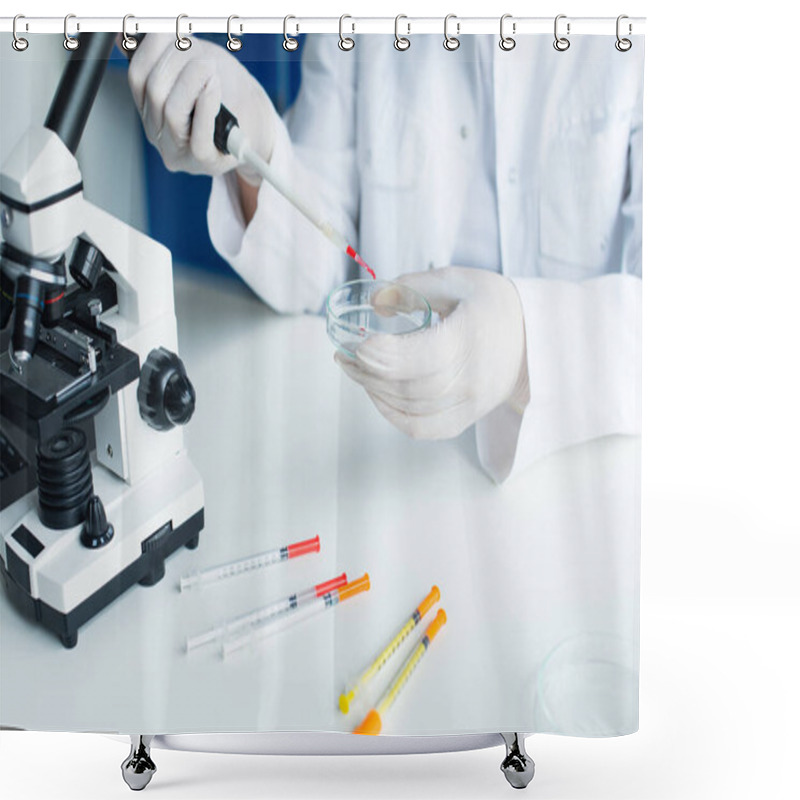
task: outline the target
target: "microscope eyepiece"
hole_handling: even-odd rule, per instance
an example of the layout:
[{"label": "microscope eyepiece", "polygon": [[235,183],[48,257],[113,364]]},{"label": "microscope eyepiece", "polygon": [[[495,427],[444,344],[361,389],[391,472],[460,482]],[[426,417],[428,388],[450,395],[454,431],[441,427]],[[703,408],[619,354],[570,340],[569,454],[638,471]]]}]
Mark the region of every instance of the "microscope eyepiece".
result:
[{"label": "microscope eyepiece", "polygon": [[105,264],[105,260],[103,254],[89,242],[81,237],[77,239],[70,262],[69,270],[72,276],[81,287],[86,290],[94,288],[98,278]]}]

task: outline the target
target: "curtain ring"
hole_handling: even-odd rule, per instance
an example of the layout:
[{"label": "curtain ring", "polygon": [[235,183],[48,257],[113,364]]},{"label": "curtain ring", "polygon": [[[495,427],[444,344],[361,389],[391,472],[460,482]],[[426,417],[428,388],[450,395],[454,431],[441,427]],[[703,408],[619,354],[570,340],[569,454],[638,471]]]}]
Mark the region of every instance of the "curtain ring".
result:
[{"label": "curtain ring", "polygon": [[[569,49],[571,42],[565,37],[559,37],[558,26],[559,20],[568,18],[565,14],[560,14],[555,17],[554,28],[554,35],[555,39],[553,45],[556,50],[560,52],[563,52]],[[567,36],[570,32],[570,23],[567,21]]]},{"label": "curtain ring", "polygon": [[[401,37],[399,34],[399,21],[402,19],[407,19],[406,15],[402,14],[395,17],[395,38],[394,47],[399,51],[404,51],[409,49],[411,43],[409,39],[405,37]],[[408,32],[410,35],[410,23],[407,23]]]},{"label": "curtain ring", "polygon": [[[139,43],[137,39],[128,35],[127,30],[127,20],[136,18],[132,14],[128,14],[123,17],[122,30],[122,40],[121,44],[122,48],[128,52],[135,50]],[[138,23],[136,27],[138,28]]]},{"label": "curtain ring", "polygon": [[[621,15],[617,18],[616,27],[616,39],[615,46],[618,51],[622,52],[626,52],[631,49],[632,43],[630,39],[626,38],[621,38],[620,33],[620,24],[623,19],[629,19],[628,15]],[[632,33],[632,27],[630,23],[628,25],[628,33]]]},{"label": "curtain ring", "polygon": [[[505,20],[513,18],[511,14],[504,14],[500,20],[500,37],[499,46],[503,51],[512,51],[516,45],[515,39],[509,36],[504,36],[504,28]],[[516,33],[516,24],[512,22],[512,33]]]},{"label": "curtain ring", "polygon": [[[349,51],[353,49],[355,45],[354,39],[348,37],[344,37],[343,32],[343,24],[345,19],[353,19],[349,14],[345,14],[340,17],[339,24],[339,41],[338,46],[343,51]],[[351,22],[352,32],[355,33],[355,24]]]},{"label": "curtain ring", "polygon": [[[182,19],[188,18],[188,14],[179,14],[176,19],[176,40],[175,44],[176,48],[182,51],[187,51],[192,45],[192,40],[187,37],[182,36],[180,29],[180,23]],[[191,32],[191,23],[189,29]]]},{"label": "curtain ring", "polygon": [[[228,40],[226,44],[227,49],[232,52],[238,52],[243,46],[241,39],[233,36],[231,32],[231,24],[233,20],[239,19],[239,17],[235,15],[231,15],[228,19],[227,24],[227,32]],[[241,31],[241,25],[240,27],[240,33]]]},{"label": "curtain ring", "polygon": [[15,51],[20,52],[26,50],[29,45],[28,40],[18,35],[17,30],[17,24],[19,19],[25,19],[25,15],[18,14],[13,18],[12,32],[13,36],[12,45]]},{"label": "curtain ring", "polygon": [[443,44],[444,48],[451,52],[457,50],[460,45],[460,41],[457,37],[460,32],[460,22],[457,22],[456,29],[456,36],[450,36],[448,33],[448,23],[450,19],[457,19],[456,14],[449,14],[445,17],[444,24],[444,40]]},{"label": "curtain ring", "polygon": [[285,51],[293,52],[298,48],[299,44],[297,39],[293,38],[288,35],[288,21],[297,18],[291,15],[287,15],[284,19],[283,32],[284,40],[282,45]]},{"label": "curtain ring", "polygon": [[67,14],[64,19],[64,38],[63,45],[66,50],[71,51],[77,50],[80,45],[79,39],[70,36],[68,32],[68,24],[70,19],[76,18],[76,14]]}]

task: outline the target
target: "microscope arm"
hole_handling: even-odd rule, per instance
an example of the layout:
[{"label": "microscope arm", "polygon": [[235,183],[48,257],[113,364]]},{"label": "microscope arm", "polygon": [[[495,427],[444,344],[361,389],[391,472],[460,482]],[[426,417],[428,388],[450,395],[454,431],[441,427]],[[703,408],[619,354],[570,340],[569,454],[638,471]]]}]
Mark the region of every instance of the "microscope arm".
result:
[{"label": "microscope arm", "polygon": [[[117,285],[119,316],[124,324],[144,328],[165,315],[171,317],[174,329],[174,301],[171,254],[168,248],[131,227],[102,209],[84,200],[81,209],[82,237],[89,240],[103,255],[106,261],[107,273]],[[163,341],[163,345],[173,348],[177,347],[177,341]]]}]

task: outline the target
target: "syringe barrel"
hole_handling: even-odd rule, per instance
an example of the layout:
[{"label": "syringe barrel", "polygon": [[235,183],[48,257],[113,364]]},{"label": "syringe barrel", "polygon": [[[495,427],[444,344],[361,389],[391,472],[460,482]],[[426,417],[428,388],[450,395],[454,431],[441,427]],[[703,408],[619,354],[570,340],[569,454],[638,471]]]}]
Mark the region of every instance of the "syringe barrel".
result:
[{"label": "syringe barrel", "polygon": [[339,705],[343,713],[348,713],[350,704],[364,687],[385,665],[391,657],[408,637],[428,611],[440,598],[440,589],[434,584],[428,594],[417,607],[411,616],[373,661],[358,677],[355,682],[347,687],[340,697]]},{"label": "syringe barrel", "polygon": [[335,592],[306,604],[292,613],[283,616],[277,619],[267,621],[249,631],[241,633],[225,640],[223,644],[223,657],[226,658],[242,649],[271,637],[323,611],[330,605],[335,605],[338,601],[338,597],[334,598]]},{"label": "syringe barrel", "polygon": [[227,657],[240,649],[261,641],[287,629],[359,593],[369,590],[370,584],[369,575],[365,573],[361,578],[313,599],[291,612],[273,620],[268,620],[250,630],[226,640],[223,644],[223,656]]},{"label": "syringe barrel", "polygon": [[440,609],[434,619],[428,626],[424,634],[394,678],[385,693],[376,706],[376,710],[381,716],[386,713],[398,696],[413,673],[435,637],[445,623],[447,618],[444,610]]},{"label": "syringe barrel", "polygon": [[287,559],[286,548],[280,548],[248,558],[228,563],[197,572],[181,578],[180,585],[181,591],[208,584],[213,582],[261,568]]}]

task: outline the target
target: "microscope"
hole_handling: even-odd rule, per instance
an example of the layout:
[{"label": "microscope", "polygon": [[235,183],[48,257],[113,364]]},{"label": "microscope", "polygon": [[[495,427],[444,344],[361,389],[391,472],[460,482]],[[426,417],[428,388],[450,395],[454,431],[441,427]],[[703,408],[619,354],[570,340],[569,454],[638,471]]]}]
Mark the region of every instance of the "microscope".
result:
[{"label": "microscope", "polygon": [[59,636],[65,648],[76,646],[79,628],[134,584],[153,585],[165,575],[165,559],[181,547],[196,548],[204,521],[203,482],[184,449],[182,426],[189,422],[195,407],[195,392],[178,353],[170,251],[84,199],[82,179],[75,153],[114,44],[114,33],[83,34],[64,71],[43,127],[31,127],[6,159],[0,174],[0,267],[2,282],[0,377],[0,563],[7,593],[14,605]]}]

